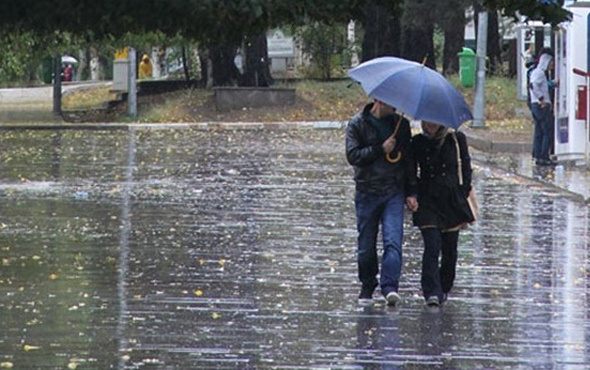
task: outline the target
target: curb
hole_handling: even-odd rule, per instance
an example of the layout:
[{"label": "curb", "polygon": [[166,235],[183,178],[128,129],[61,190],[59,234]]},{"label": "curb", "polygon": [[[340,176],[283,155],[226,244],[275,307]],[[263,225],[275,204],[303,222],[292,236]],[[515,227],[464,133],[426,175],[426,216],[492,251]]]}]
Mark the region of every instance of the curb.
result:
[{"label": "curb", "polygon": [[342,130],[345,126],[347,122],[339,121],[302,121],[298,122],[208,122],[186,123],[80,123],[32,124],[26,123],[4,124],[0,124],[0,131],[35,130],[103,130],[107,131],[112,130],[149,129],[183,129],[212,130],[216,129],[231,130],[251,130],[274,129],[305,129],[328,130]]},{"label": "curb", "polygon": [[532,151],[532,143],[512,142],[497,142],[487,139],[482,138],[469,132],[463,131],[463,133],[467,136],[469,145],[476,149],[483,151],[490,152],[517,153],[526,153]]}]

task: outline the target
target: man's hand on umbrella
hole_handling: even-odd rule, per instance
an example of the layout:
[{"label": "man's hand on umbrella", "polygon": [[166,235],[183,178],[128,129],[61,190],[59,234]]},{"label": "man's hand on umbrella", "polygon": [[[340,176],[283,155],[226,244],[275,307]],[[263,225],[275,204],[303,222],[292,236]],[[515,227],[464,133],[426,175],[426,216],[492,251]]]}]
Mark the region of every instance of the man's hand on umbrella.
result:
[{"label": "man's hand on umbrella", "polygon": [[389,137],[383,142],[382,146],[385,154],[390,154],[393,150],[395,146],[396,142],[396,140],[394,136],[393,135]]}]

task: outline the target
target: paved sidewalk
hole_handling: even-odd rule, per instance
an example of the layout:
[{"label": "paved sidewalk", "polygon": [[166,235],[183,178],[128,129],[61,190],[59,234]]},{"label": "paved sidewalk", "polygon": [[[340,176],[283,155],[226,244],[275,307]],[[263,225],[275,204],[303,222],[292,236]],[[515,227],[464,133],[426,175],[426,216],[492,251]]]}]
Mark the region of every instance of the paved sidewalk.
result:
[{"label": "paved sidewalk", "polygon": [[[553,167],[545,167],[535,166],[530,155],[532,148],[532,130],[526,127],[519,131],[513,131],[505,133],[497,129],[483,128],[475,128],[465,125],[460,128],[466,135],[475,160],[498,168],[513,174],[537,181],[545,185],[557,188],[588,203],[590,199],[590,163],[566,163]],[[310,128],[322,130],[341,130],[345,128],[346,122],[338,121],[320,121],[316,122],[234,122],[172,123],[140,124],[114,123],[85,123],[81,124],[61,123],[28,124],[28,123],[0,124],[0,131],[24,130],[28,129],[43,130],[127,130],[131,127],[140,128],[157,128],[157,129],[190,127],[198,129],[235,129],[239,128],[256,129],[297,128]]]},{"label": "paved sidewalk", "polygon": [[[433,311],[424,306],[420,290],[421,237],[407,217],[401,309],[389,309],[380,299],[365,307],[358,306],[352,170],[343,156],[343,127],[322,122],[283,125],[254,124],[202,125],[97,125],[88,130],[28,130],[0,131],[4,161],[0,173],[0,247],[0,316],[4,318],[0,339],[0,364],[17,369],[64,368],[123,369],[473,369],[585,369],[590,362],[588,278],[589,264],[588,205],[561,195],[560,191],[513,175],[500,168],[476,161],[474,183],[481,201],[480,221],[462,233],[456,284],[447,305]],[[475,161],[505,157],[473,148]]]},{"label": "paved sidewalk", "polygon": [[[29,122],[33,123],[38,122],[50,122],[54,124],[60,124],[59,119],[54,116],[52,111],[53,95],[53,86],[49,85],[43,86],[19,88],[0,88],[0,125],[9,122],[15,123],[22,122]],[[112,81],[79,81],[63,83],[62,90],[64,94],[73,91],[90,87],[105,86],[112,84]]]}]

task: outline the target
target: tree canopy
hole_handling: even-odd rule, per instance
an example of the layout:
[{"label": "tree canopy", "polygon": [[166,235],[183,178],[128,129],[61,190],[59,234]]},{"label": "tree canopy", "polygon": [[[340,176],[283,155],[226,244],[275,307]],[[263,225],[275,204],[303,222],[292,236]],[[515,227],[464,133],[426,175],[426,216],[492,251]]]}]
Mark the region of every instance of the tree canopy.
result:
[{"label": "tree canopy", "polygon": [[[446,17],[427,22],[422,19],[432,19],[436,9],[452,9],[460,13],[464,9],[456,6],[464,0],[248,0],[11,0],[1,0],[0,5],[0,33],[34,33],[47,40],[53,35],[73,34],[77,39],[89,41],[107,40],[112,46],[121,46],[133,35],[153,34],[171,37],[179,35],[197,42],[209,49],[225,48],[211,53],[213,70],[224,65],[231,66],[237,48],[258,39],[266,30],[284,25],[300,25],[316,21],[325,23],[346,22],[351,19],[360,20],[368,36],[373,35],[373,44],[382,45],[372,56],[390,54],[401,47],[394,42],[410,24],[414,27],[411,40],[432,36],[431,24],[448,18],[453,24],[460,24],[462,20]],[[504,14],[516,16],[523,15],[531,20],[540,20],[554,25],[569,18],[569,14],[563,7],[563,0],[473,0],[492,10],[503,10]],[[400,22],[401,9],[421,9],[408,16],[416,18]],[[456,33],[456,29],[449,29],[449,34]],[[228,63],[222,63],[220,59],[227,59]]]},{"label": "tree canopy", "polygon": [[554,26],[562,22],[570,19],[571,13],[563,8],[564,0],[485,0],[484,5],[490,9],[501,9],[507,15],[516,17],[520,15],[524,16],[527,20],[536,21],[541,21],[550,24]]},{"label": "tree canopy", "polygon": [[[0,27],[5,31],[31,31],[47,34],[56,31],[66,31],[86,37],[97,38],[112,37],[116,38],[127,33],[161,32],[167,35],[174,35],[180,32],[199,41],[207,42],[225,40],[232,42],[240,41],[245,35],[254,35],[269,28],[284,24],[300,24],[309,20],[328,22],[341,21],[358,18],[367,4],[391,7],[399,6],[404,0],[206,0],[5,0],[0,1]],[[484,5],[491,9],[504,9],[505,14],[514,15],[518,13],[532,20],[541,20],[548,23],[555,24],[568,19],[569,14],[563,7],[563,0],[483,0]],[[437,7],[444,3],[436,0]],[[430,3],[424,0],[420,3]]]}]

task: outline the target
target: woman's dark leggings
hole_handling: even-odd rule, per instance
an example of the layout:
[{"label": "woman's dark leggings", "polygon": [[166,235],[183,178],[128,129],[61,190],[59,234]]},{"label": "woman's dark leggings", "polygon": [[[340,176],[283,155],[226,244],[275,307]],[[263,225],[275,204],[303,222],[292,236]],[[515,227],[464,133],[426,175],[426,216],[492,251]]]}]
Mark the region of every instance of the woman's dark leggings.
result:
[{"label": "woman's dark leggings", "polygon": [[442,301],[443,295],[449,292],[453,286],[457,260],[457,247],[459,231],[443,232],[436,228],[426,228],[421,230],[424,243],[424,250],[422,262],[422,272],[421,283],[424,297],[427,299],[431,296],[435,295]]}]

